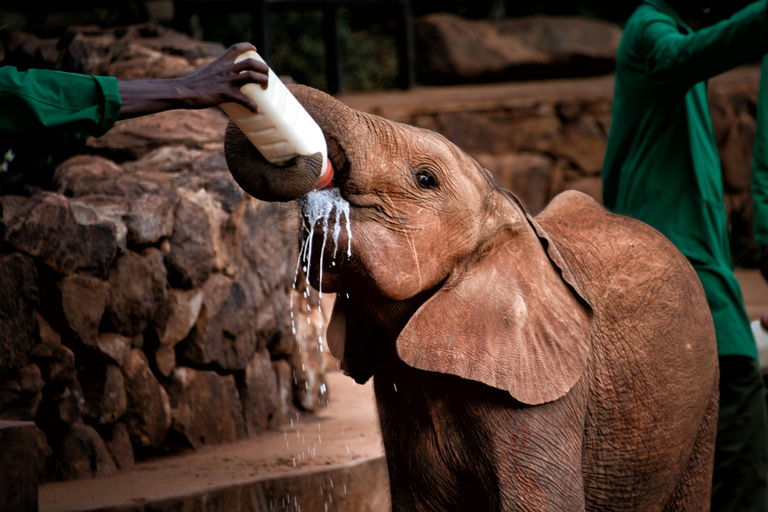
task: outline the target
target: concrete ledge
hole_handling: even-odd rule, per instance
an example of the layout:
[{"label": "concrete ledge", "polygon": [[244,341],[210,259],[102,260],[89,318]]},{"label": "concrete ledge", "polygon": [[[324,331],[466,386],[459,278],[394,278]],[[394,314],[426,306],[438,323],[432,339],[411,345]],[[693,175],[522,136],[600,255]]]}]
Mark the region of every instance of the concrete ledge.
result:
[{"label": "concrete ledge", "polygon": [[36,512],[38,508],[38,447],[34,422],[0,421],[0,510],[7,512]]},{"label": "concrete ledge", "polygon": [[[242,512],[287,511],[299,512],[330,511],[378,512],[389,510],[389,492],[387,470],[384,457],[374,457],[344,464],[325,470],[307,470],[276,477],[208,489],[195,493],[153,500],[133,499],[131,504],[126,502],[105,506],[78,508],[78,512],[168,512],[172,511],[195,512]],[[55,508],[50,510],[75,510],[68,508]]]}]

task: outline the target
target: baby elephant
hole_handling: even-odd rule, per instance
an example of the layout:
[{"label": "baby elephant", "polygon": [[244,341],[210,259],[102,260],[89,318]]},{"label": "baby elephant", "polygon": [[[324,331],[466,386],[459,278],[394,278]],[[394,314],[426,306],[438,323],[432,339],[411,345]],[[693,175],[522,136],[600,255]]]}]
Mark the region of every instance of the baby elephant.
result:
[{"label": "baby elephant", "polygon": [[[334,189],[313,192],[301,199],[305,220],[306,254],[312,286],[338,294],[327,336],[330,347],[350,376],[362,384],[372,376],[391,483],[392,510],[661,511],[708,510],[718,403],[718,372],[714,328],[702,288],[687,260],[662,235],[643,223],[610,213],[582,193],[564,192],[534,219],[513,195],[499,188],[487,170],[440,135],[349,109],[322,92],[295,85],[291,89],[324,131],[335,170]],[[309,191],[319,172],[319,157],[300,157],[279,169],[266,162],[234,125],[228,127],[225,143],[228,166],[239,183],[254,197],[288,200]],[[310,186],[296,192],[299,174]],[[334,213],[314,223],[320,210]]]}]

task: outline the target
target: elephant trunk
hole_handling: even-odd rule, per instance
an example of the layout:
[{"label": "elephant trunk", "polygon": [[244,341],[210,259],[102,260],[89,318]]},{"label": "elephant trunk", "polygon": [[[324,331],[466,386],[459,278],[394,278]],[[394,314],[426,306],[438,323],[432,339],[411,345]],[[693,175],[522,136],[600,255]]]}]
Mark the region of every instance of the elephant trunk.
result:
[{"label": "elephant trunk", "polygon": [[[297,156],[282,165],[276,165],[268,162],[235,124],[230,122],[226,130],[224,142],[225,159],[232,175],[237,182],[247,193],[260,200],[284,202],[297,199],[318,187],[318,182],[325,164],[321,153]],[[324,93],[307,87],[292,85],[288,86],[299,101],[321,127],[326,138],[339,126],[339,114],[350,109]]]}]

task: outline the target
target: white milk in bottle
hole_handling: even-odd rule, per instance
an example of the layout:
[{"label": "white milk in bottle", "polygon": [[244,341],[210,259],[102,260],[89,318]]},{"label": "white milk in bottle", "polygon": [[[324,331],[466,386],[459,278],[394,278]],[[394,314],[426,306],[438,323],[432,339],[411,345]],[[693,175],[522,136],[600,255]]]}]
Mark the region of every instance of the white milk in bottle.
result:
[{"label": "white milk in bottle", "polygon": [[[268,86],[263,90],[260,84],[250,83],[240,87],[243,93],[256,102],[260,112],[256,114],[236,103],[225,103],[220,105],[243,133],[269,162],[279,165],[298,155],[310,155],[320,152],[324,162],[317,188],[327,187],[333,179],[333,168],[327,156],[327,145],[321,129],[270,68],[268,72]],[[248,51],[239,56],[235,62],[250,58],[265,62],[256,51]]]}]

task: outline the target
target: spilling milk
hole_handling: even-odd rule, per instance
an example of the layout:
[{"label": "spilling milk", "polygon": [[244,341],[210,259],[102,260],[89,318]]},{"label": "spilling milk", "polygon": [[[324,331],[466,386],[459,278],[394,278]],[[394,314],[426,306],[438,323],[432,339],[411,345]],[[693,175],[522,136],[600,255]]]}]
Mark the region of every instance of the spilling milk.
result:
[{"label": "spilling milk", "polygon": [[[256,114],[236,103],[225,103],[220,106],[267,160],[275,165],[283,164],[295,156],[321,153],[324,162],[317,188],[323,188],[330,185],[333,178],[333,168],[327,154],[327,146],[322,130],[271,69],[268,70],[268,84],[265,90],[257,83],[249,83],[241,86],[241,92],[256,102],[260,112]],[[248,51],[239,56],[235,62],[250,58],[265,62],[256,51]]]},{"label": "spilling milk", "polygon": [[[350,204],[340,196],[339,188],[326,188],[312,191],[298,200],[303,216],[303,223],[302,228],[307,233],[304,238],[300,249],[294,277],[293,288],[296,289],[300,269],[304,270],[307,287],[305,294],[308,294],[310,267],[313,251],[313,242],[316,226],[323,231],[323,239],[320,252],[318,288],[319,296],[322,297],[322,284],[325,250],[329,235],[328,229],[330,218],[334,215],[334,225],[332,235],[334,246],[330,264],[335,267],[339,246],[339,239],[343,222],[347,237],[346,255],[351,256],[351,244],[352,234],[350,224]],[[296,334],[295,327],[292,297],[290,307],[293,334]]]}]

